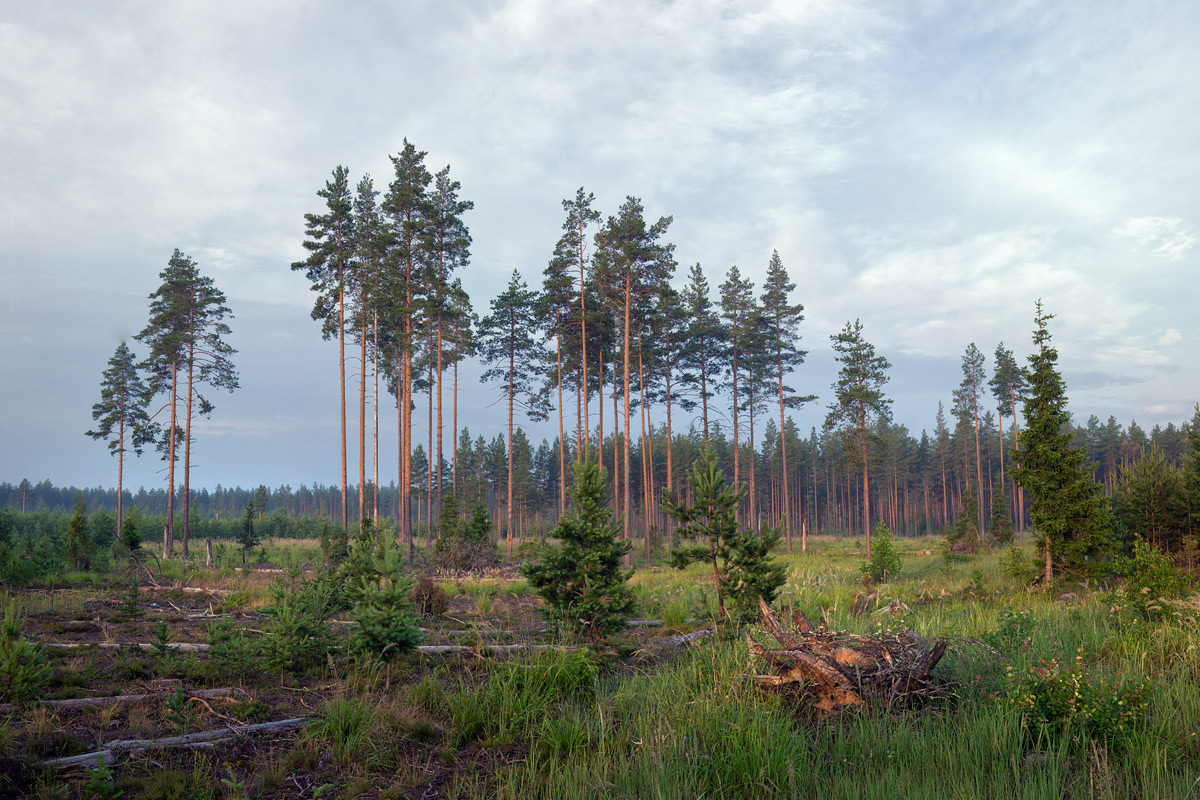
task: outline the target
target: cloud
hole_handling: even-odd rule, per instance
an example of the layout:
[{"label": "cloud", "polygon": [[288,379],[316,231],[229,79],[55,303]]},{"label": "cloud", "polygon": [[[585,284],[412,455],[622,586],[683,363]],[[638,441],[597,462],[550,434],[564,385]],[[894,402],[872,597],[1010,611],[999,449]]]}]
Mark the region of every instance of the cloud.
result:
[{"label": "cloud", "polygon": [[1197,244],[1197,235],[1181,218],[1155,217],[1129,218],[1114,230],[1118,236],[1131,239],[1143,250],[1150,253],[1163,256],[1169,260],[1176,261],[1183,259]]}]

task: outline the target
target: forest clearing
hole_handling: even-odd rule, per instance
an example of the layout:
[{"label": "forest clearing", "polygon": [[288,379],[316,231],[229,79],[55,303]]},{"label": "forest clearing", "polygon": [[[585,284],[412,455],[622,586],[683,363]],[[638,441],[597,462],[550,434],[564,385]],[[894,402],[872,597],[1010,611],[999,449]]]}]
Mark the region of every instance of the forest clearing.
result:
[{"label": "forest clearing", "polygon": [[[462,645],[459,651],[384,659],[350,654],[345,614],[329,619],[329,649],[310,662],[267,656],[270,640],[292,636],[272,609],[289,588],[319,582],[324,557],[315,541],[264,544],[268,565],[207,569],[194,562],[168,562],[161,573],[140,568],[134,576],[55,581],[6,595],[5,606],[25,609],[21,634],[49,670],[23,703],[4,706],[0,732],[5,796],[189,798],[400,797],[1191,797],[1200,778],[1197,607],[1182,600],[1148,608],[1111,581],[1045,589],[1030,586],[1029,545],[956,558],[935,539],[899,540],[899,573],[864,588],[862,541],[821,537],[805,555],[782,556],[787,576],[774,605],[784,615],[796,610],[834,630],[873,636],[906,629],[928,639],[950,637],[946,655],[930,674],[940,696],[911,704],[868,703],[860,710],[820,719],[801,701],[758,687],[745,633],[770,642],[766,628],[719,624],[712,576],[702,567],[641,569],[629,580],[640,619],[597,650],[584,640],[545,631],[544,604],[511,568],[427,583],[424,595],[446,597],[419,618],[423,645]],[[104,762],[56,767],[53,760],[98,753],[126,741]],[[216,732],[209,741],[156,744],[205,731]],[[0,660],[5,681],[30,668]],[[682,644],[672,636],[713,630]],[[498,655],[488,645],[526,645]]]}]

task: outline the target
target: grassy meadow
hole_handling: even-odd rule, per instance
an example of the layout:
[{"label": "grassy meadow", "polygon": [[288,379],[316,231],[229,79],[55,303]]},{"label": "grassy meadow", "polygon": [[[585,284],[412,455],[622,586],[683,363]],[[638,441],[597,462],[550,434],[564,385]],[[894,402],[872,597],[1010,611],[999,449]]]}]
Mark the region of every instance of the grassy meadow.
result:
[{"label": "grassy meadow", "polygon": [[[662,623],[632,627],[599,652],[544,630],[540,600],[514,570],[438,580],[446,606],[421,618],[426,645],[465,645],[459,653],[412,654],[389,664],[345,655],[291,674],[264,668],[253,644],[272,636],[270,585],[307,580],[322,559],[316,542],[271,542],[249,568],[172,563],[153,585],[84,574],[58,577],[51,585],[9,592],[5,603],[24,610],[23,635],[51,668],[35,699],[0,711],[0,793],[12,797],[267,798],[920,798],[1195,798],[1200,787],[1200,666],[1194,610],[1188,603],[1153,605],[1149,616],[1113,585],[1062,584],[1049,591],[1027,585],[1031,545],[947,560],[939,539],[895,540],[902,557],[901,574],[868,589],[861,580],[861,542],[816,538],[805,554],[782,555],[789,578],[775,606],[825,620],[829,628],[867,634],[907,629],[928,637],[954,637],[935,674],[950,696],[942,701],[816,718],[796,696],[758,688],[745,639],[748,629],[761,641],[771,638],[760,628],[717,627],[713,579],[704,566],[639,568],[631,578],[641,617]],[[151,740],[212,730],[232,732],[214,743],[119,753],[113,764],[48,769],[46,760],[93,752],[112,740]],[[263,735],[236,735],[238,727],[301,718],[297,728]],[[44,701],[146,695],[115,705],[72,707]],[[670,636],[707,629],[715,635],[680,648]],[[487,644],[557,645],[493,655]],[[184,652],[187,643],[210,644],[206,651]],[[334,620],[333,636],[344,637],[347,626]],[[197,701],[200,691],[229,691]]]}]

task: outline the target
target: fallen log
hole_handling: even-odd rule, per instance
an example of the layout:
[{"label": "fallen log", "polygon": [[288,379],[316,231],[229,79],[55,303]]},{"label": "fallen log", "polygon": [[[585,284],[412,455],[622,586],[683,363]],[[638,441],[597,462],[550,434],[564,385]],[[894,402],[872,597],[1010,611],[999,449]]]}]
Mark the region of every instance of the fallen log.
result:
[{"label": "fallen log", "polygon": [[[76,698],[57,700],[47,700],[30,704],[26,707],[37,706],[58,709],[71,709],[95,707],[106,707],[168,697],[170,693],[165,691],[111,696]],[[187,692],[187,697],[211,698],[228,696],[234,689],[229,688],[221,688]],[[18,704],[4,703],[0,705],[0,713],[6,713],[19,709]]]},{"label": "fallen log", "polygon": [[120,754],[167,748],[190,748],[207,745],[239,736],[295,730],[307,723],[308,718],[301,717],[278,721],[244,726],[237,728],[227,727],[220,729],[153,740],[116,740],[108,743],[104,749],[85,754],[53,759],[43,762],[41,767],[61,769],[76,767],[94,767],[101,763],[111,765]]},{"label": "fallen log", "polygon": [[944,690],[929,679],[930,673],[944,655],[948,642],[941,638],[931,647],[925,639],[912,631],[883,636],[866,636],[828,630],[823,619],[816,627],[799,611],[794,612],[795,632],[786,629],[760,597],[761,622],[781,646],[776,649],[766,648],[748,633],[750,652],[768,663],[772,669],[771,674],[755,674],[755,681],[762,687],[788,687],[821,716],[861,706],[869,700],[878,699],[891,703],[941,695]]},{"label": "fallen log", "polygon": [[[80,643],[46,642],[40,646],[56,649],[71,649],[95,647],[105,649],[136,648],[148,651],[158,649],[159,645],[151,643],[84,642]],[[169,642],[164,645],[169,650],[186,653],[207,652],[212,648],[209,644],[201,643],[191,643]]]}]

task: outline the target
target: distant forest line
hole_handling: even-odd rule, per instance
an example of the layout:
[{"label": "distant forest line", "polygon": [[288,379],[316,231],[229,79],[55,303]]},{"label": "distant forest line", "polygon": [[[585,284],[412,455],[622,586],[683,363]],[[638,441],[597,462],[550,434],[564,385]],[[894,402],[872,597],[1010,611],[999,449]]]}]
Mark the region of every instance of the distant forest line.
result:
[{"label": "distant forest line", "polygon": [[[940,417],[933,434],[911,435],[903,425],[877,423],[870,462],[872,506],[892,529],[904,536],[931,533],[947,529],[964,507],[964,492],[975,477],[973,430],[963,424],[949,430]],[[854,478],[860,472],[839,435],[814,429],[802,437],[788,418],[786,435],[793,492],[791,514],[815,534],[850,531],[860,500]],[[1105,423],[1093,416],[1073,429],[1075,446],[1086,449],[1094,479],[1110,497],[1123,474],[1153,448],[1169,466],[1179,467],[1188,449],[1188,435],[1200,419],[1145,430],[1135,422],[1123,427],[1111,416]],[[192,488],[191,511],[198,520],[237,520],[252,503],[258,520],[280,517],[340,522],[341,486],[316,483],[280,486]],[[455,491],[461,509],[483,503],[502,529],[508,489],[507,448],[501,434],[488,441],[463,429],[453,458],[443,464],[444,491]],[[514,431],[514,516],[520,533],[552,524],[562,512],[558,439],[543,439],[536,449],[520,427]],[[775,526],[783,513],[778,429],[769,417],[760,449],[744,443],[740,454],[742,483],[756,491],[743,502],[748,517]],[[77,488],[25,480],[0,483],[0,507],[17,512],[71,512],[76,495],[81,493],[89,511],[116,512],[116,489],[101,487]],[[663,425],[631,445],[635,525],[665,527],[659,509],[666,476],[666,430]],[[988,507],[1001,471],[1001,437],[994,414],[987,412],[979,419],[985,481],[981,506]],[[424,528],[438,514],[428,501],[428,457],[420,444],[413,452],[413,526]],[[124,506],[155,516],[167,514],[167,490],[142,488],[124,491]],[[364,505],[381,518],[398,522],[399,492],[395,482],[380,487],[377,498],[369,482]],[[685,468],[703,451],[703,436],[694,428],[673,437],[673,459]],[[713,423],[708,443],[729,473],[733,467],[733,445],[722,426]],[[612,456],[622,443],[609,434],[602,451],[612,489]],[[644,463],[652,464],[656,495],[646,511]],[[1009,482],[1005,492],[1014,521],[1020,522],[1016,493]],[[1015,447],[1011,427],[1003,438],[1006,451]],[[350,499],[358,503],[358,487],[349,485]],[[573,461],[574,441],[564,443]]]}]

